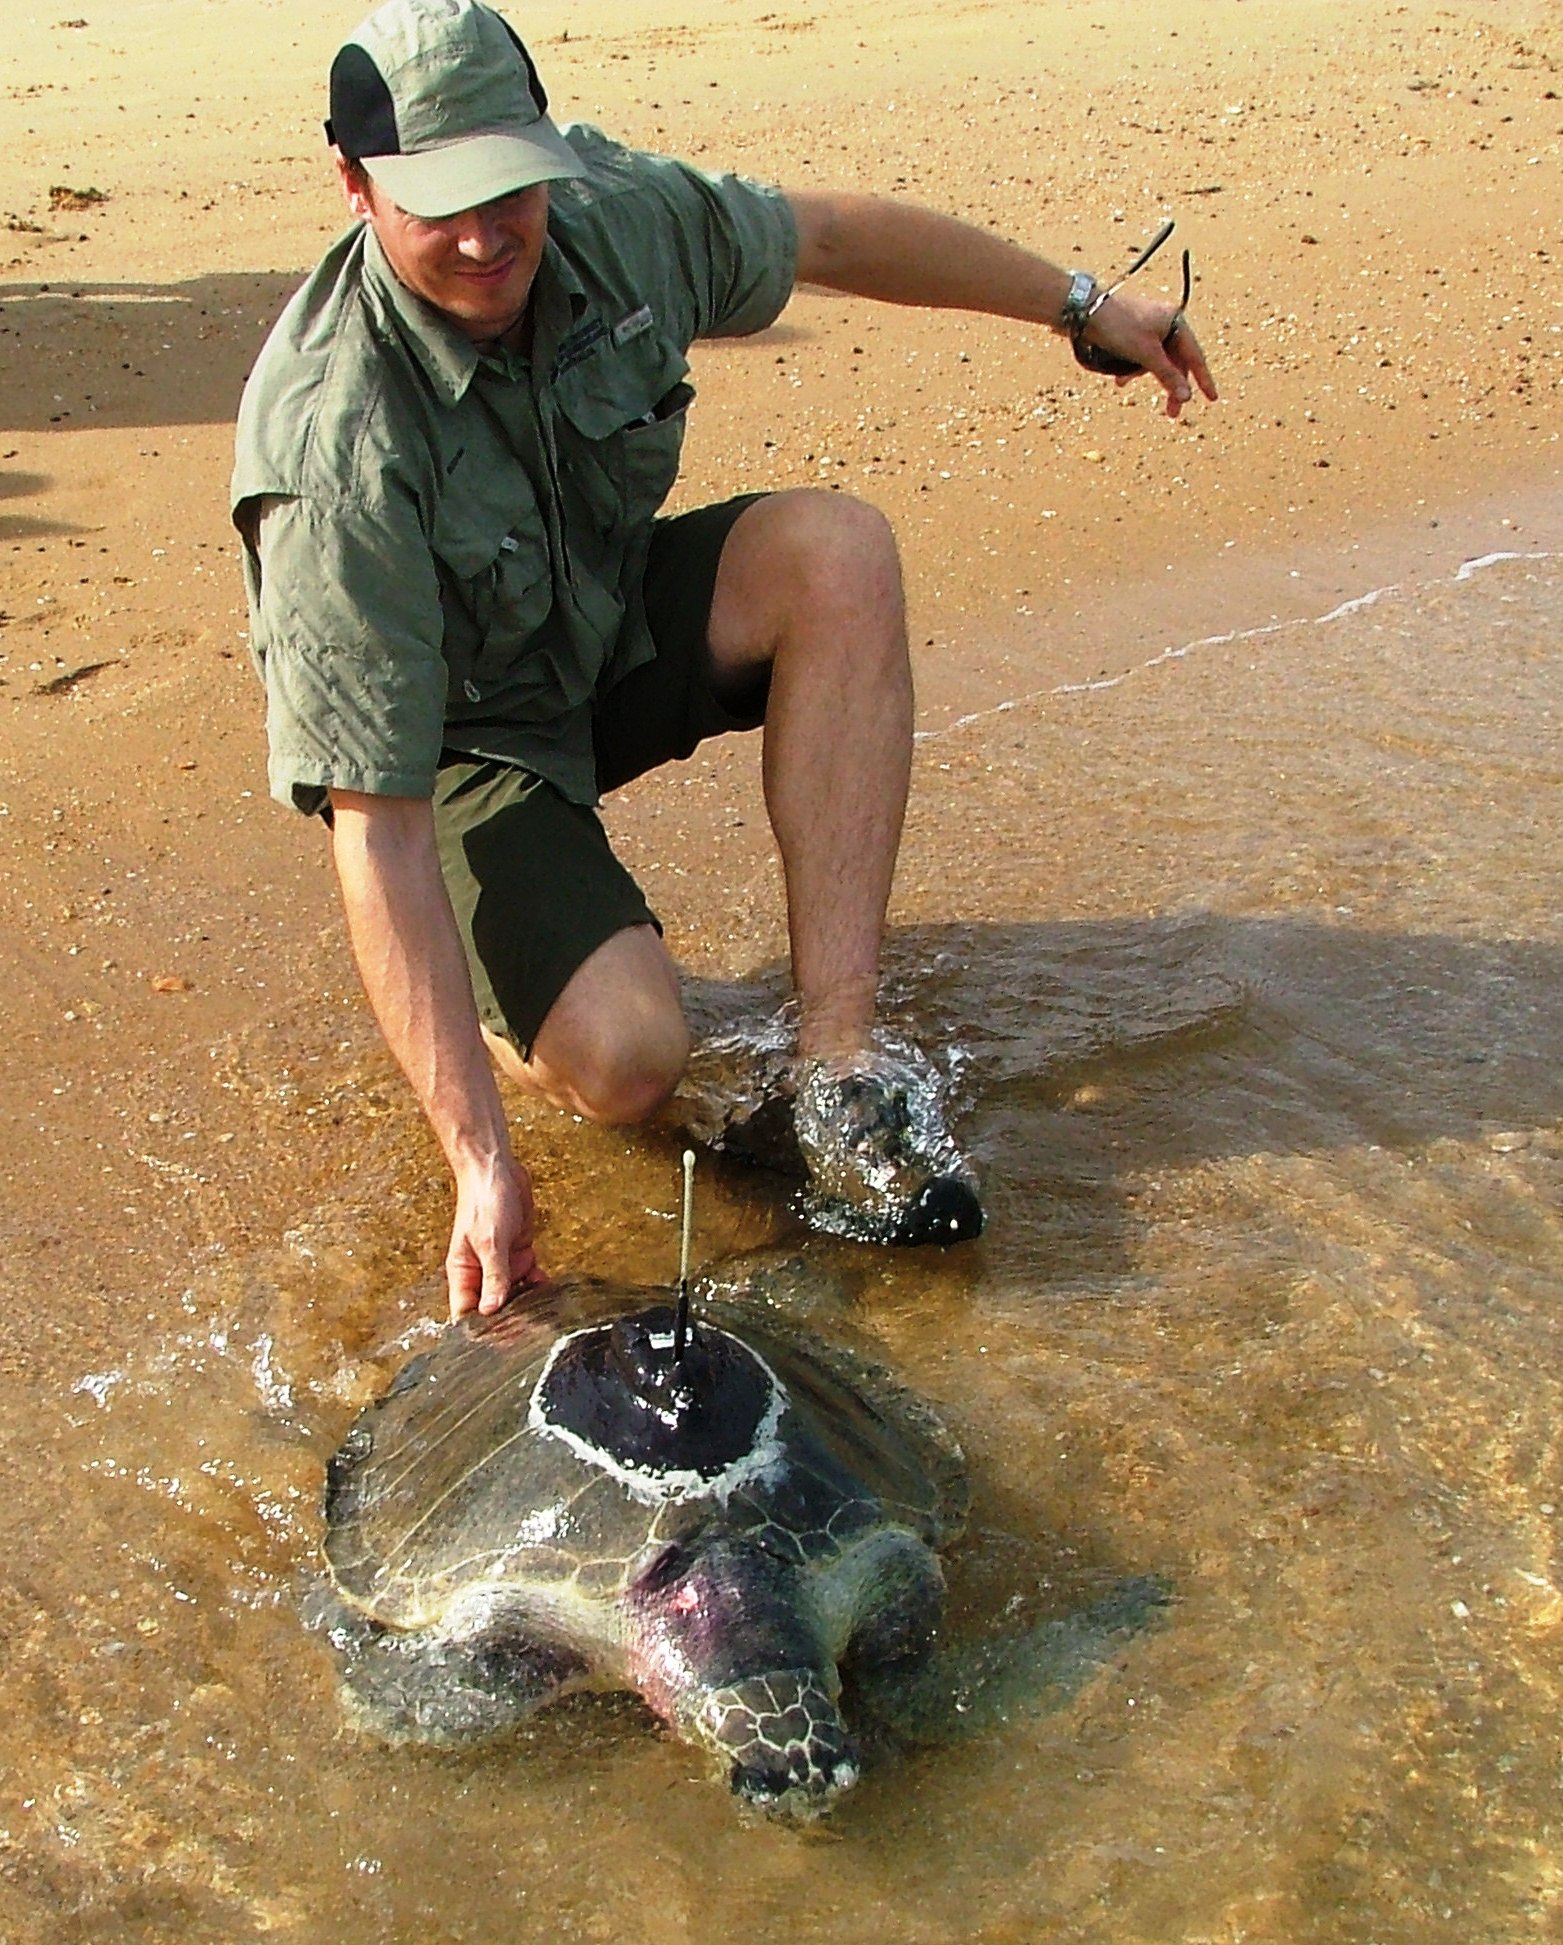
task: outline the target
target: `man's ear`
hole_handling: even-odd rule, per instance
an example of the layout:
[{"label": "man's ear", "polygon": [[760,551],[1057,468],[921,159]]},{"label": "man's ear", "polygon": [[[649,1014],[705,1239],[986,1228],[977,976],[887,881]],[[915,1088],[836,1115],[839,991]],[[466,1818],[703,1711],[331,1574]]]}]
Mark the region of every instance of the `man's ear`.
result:
[{"label": "man's ear", "polygon": [[373,216],[373,209],[370,183],[367,173],[360,162],[347,160],[338,149],[332,152],[345,198],[352,213],[366,222]]}]

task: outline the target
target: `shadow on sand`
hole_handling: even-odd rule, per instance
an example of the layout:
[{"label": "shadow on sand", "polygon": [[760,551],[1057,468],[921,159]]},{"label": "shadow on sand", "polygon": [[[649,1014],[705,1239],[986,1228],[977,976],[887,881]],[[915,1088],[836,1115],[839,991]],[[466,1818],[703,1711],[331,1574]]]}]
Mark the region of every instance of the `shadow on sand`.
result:
[{"label": "shadow on sand", "polygon": [[229,423],[234,417],[242,384],[273,321],[302,276],[298,271],[218,274],[169,285],[35,282],[0,285],[0,432]]},{"label": "shadow on sand", "polygon": [[[30,514],[0,512],[0,543],[62,536],[76,533],[81,530],[72,523],[56,520],[42,519]],[[28,498],[45,492],[51,484],[49,476],[31,472],[10,471],[0,473],[0,499]]]}]

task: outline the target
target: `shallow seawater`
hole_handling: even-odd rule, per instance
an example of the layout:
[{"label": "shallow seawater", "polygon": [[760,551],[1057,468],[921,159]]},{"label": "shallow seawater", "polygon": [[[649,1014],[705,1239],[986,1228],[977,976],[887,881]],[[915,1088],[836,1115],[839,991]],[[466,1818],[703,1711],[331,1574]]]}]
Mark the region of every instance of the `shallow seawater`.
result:
[{"label": "shallow seawater", "polygon": [[[183,1335],[128,1347],[61,1397],[19,1402],[2,1427],[6,1707],[0,1721],[0,1937],[37,1939],[676,1940],[711,1934],[866,1941],[1520,1941],[1560,1926],[1560,1430],[1563,1420],[1563,866],[1557,829],[1563,562],[1507,559],[1313,623],[1191,648],[1109,687],[1034,697],[925,739],[891,960],[893,1008],[957,1069],[963,1132],[988,1178],[989,1236],[940,1258],[810,1242],[854,1333],[945,1414],[970,1456],[974,1518],[950,1566],[953,1629],[970,1639],[1075,1613],[1133,1575],[1161,1576],[1172,1603],[1074,1692],[1010,1697],[1002,1717],[945,1746],[881,1756],[824,1830],[749,1825],[632,1701],[570,1703],[505,1745],[467,1756],[379,1750],[341,1729],[326,1652],[296,1618],[314,1558],[324,1457],[435,1315],[423,1236],[370,1249],[324,1208],[259,1259],[194,1267]],[[571,1209],[558,1246],[580,1266],[625,1275],[654,1248],[672,1269],[677,1142],[560,1129],[546,1137]],[[708,1169],[707,1252],[793,1239],[775,1181]]]}]

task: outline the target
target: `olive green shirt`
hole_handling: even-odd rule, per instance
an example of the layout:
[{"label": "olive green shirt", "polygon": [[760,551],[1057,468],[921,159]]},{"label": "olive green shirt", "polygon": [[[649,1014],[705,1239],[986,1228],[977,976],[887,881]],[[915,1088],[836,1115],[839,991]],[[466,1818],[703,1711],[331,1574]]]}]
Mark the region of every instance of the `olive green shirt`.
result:
[{"label": "olive green shirt", "polygon": [[360,225],[333,247],[275,325],[244,392],[231,499],[244,548],[253,658],[266,684],[271,793],[306,813],[319,810],[330,787],[372,794],[430,796],[441,749],[513,763],[541,774],[574,802],[596,802],[590,700],[653,653],[639,591],[653,519],[676,475],[690,390],[686,350],[697,337],[755,332],[773,321],[792,291],[798,242],[790,208],[778,190],[626,149],[580,124],[564,132],[590,173],[552,185],[548,240],[533,291],[528,355],[485,354],[394,277],[370,228]]}]

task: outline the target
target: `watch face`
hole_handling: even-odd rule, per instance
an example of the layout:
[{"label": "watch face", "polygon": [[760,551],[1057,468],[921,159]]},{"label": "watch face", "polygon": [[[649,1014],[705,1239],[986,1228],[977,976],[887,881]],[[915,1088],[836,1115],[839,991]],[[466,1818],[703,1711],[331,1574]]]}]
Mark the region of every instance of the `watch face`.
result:
[{"label": "watch face", "polygon": [[1097,287],[1094,277],[1089,272],[1077,271],[1072,275],[1069,287],[1062,309],[1062,321],[1067,328],[1074,330],[1082,328]]}]

